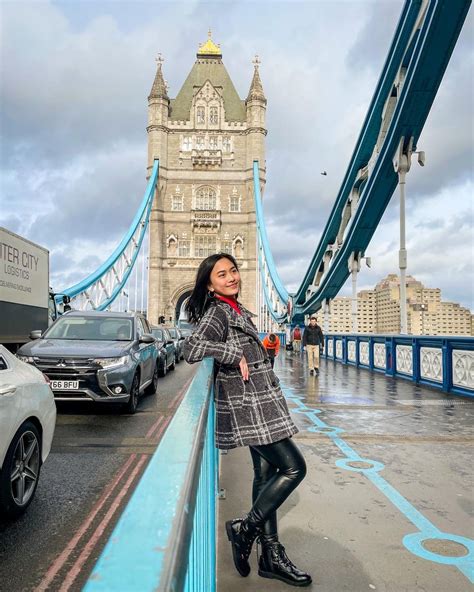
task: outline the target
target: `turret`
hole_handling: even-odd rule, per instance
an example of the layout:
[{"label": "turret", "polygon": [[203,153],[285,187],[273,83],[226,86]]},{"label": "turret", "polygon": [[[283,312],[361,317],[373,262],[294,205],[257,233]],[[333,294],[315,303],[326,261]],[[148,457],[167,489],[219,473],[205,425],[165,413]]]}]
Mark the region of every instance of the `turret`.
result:
[{"label": "turret", "polygon": [[253,62],[254,66],[254,72],[248,95],[245,102],[247,115],[247,127],[248,133],[247,156],[248,159],[247,166],[252,166],[253,159],[259,159],[261,168],[265,166],[265,145],[264,141],[267,131],[265,126],[266,112],[266,105],[267,103],[259,73],[259,67],[260,61],[256,55]]},{"label": "turret", "polygon": [[165,81],[163,77],[162,68],[163,59],[159,53],[157,60],[157,69],[155,77],[148,99],[148,124],[147,131],[149,135],[148,142],[148,166],[151,167],[154,158],[160,158],[160,168],[166,166],[168,122],[170,106],[170,102]]}]

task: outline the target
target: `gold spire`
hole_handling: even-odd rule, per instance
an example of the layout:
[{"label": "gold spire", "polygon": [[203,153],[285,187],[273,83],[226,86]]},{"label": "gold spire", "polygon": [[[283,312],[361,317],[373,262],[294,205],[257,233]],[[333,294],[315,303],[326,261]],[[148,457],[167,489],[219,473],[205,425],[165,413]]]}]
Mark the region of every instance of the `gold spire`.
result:
[{"label": "gold spire", "polygon": [[211,56],[222,57],[222,53],[219,44],[216,45],[212,40],[212,33],[210,28],[208,34],[208,40],[204,43],[200,44],[198,49],[197,56]]}]

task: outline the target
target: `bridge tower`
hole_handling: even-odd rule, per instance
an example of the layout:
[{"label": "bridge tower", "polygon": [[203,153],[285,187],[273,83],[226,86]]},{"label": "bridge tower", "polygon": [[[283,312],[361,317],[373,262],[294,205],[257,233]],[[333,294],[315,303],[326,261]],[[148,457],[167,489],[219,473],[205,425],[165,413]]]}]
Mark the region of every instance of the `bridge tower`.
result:
[{"label": "bridge tower", "polygon": [[246,101],[240,98],[223,63],[221,48],[213,42],[209,31],[208,40],[199,47],[196,61],[176,98],[170,99],[163,75],[161,55],[157,60],[157,71],[148,100],[148,174],[156,157],[160,160],[159,185],[155,196],[150,223],[150,247],[148,301],[148,318],[155,324],[163,314],[167,321],[177,318],[182,305],[193,285],[197,268],[201,260],[209,254],[222,251],[232,253],[238,260],[243,282],[241,302],[252,311],[257,312],[256,222],[253,192],[252,160],[259,159],[262,186],[265,182],[265,122],[266,100],[259,74],[259,60],[255,58],[253,78]]}]

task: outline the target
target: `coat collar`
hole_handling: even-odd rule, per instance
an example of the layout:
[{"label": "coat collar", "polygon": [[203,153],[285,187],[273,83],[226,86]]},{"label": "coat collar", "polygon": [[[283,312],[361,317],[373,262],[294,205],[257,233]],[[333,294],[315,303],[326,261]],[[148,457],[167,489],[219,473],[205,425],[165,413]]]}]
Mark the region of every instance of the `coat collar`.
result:
[{"label": "coat collar", "polygon": [[242,313],[240,315],[228,304],[220,300],[215,299],[216,305],[222,307],[228,318],[230,326],[236,327],[248,334],[259,339],[258,332],[250,321],[251,317],[255,317],[255,315],[239,303]]}]

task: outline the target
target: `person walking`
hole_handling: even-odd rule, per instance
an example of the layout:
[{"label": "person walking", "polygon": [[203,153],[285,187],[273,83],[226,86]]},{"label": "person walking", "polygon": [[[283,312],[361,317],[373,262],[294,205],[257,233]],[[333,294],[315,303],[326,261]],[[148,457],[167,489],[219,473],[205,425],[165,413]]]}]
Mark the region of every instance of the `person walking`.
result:
[{"label": "person walking", "polygon": [[296,326],[293,331],[293,336],[294,350],[297,354],[301,352],[301,341],[302,337],[301,330],[298,324]]},{"label": "person walking", "polygon": [[274,368],[275,359],[278,355],[280,347],[280,340],[277,335],[273,333],[270,333],[264,338],[262,343],[269,357],[271,363],[271,367]]},{"label": "person walking", "polygon": [[243,446],[249,447],[254,469],[251,509],[242,517],[227,521],[225,527],[232,550],[234,564],[240,576],[247,577],[251,570],[249,559],[254,541],[259,542],[258,559],[258,574],[264,578],[277,579],[291,585],[306,586],[312,582],[311,576],[298,568],[290,561],[279,539],[277,524],[277,510],[304,478],[306,474],[306,465],[303,455],[291,438],[299,430],[293,422],[268,355],[259,338],[257,329],[252,321],[253,314],[239,303],[240,276],[236,260],[230,254],[220,253],[205,258],[199,266],[194,287],[186,306],[189,321],[198,325],[195,330],[184,342],[184,357],[191,364],[209,356],[215,359],[215,392],[216,416],[215,439],[217,448],[225,450]]},{"label": "person walking", "polygon": [[311,375],[315,374],[319,376],[319,363],[320,349],[322,348],[324,341],[323,333],[321,328],[317,323],[317,319],[315,316],[311,316],[309,324],[305,329],[303,335],[303,348],[307,350],[308,365]]}]

